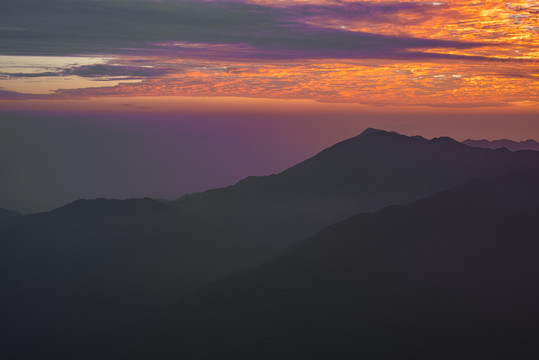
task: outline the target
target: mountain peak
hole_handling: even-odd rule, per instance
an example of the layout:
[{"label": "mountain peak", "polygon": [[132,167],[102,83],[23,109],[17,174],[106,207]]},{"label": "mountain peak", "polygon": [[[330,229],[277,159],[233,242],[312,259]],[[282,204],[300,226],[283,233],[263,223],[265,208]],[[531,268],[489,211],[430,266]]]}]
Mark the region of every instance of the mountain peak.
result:
[{"label": "mountain peak", "polygon": [[380,129],[372,128],[366,128],[362,133],[355,137],[359,137],[375,133],[382,133],[387,134],[402,135],[395,131],[389,131]]},{"label": "mountain peak", "polygon": [[432,141],[443,142],[448,143],[459,144],[459,142],[450,137],[446,136],[440,136],[442,137],[437,137],[432,139]]},{"label": "mountain peak", "polygon": [[[385,133],[389,133],[388,131],[380,129],[373,128],[369,127],[359,134],[358,137],[368,135],[368,134],[380,132]],[[395,132],[390,132],[396,134],[398,134]]]}]

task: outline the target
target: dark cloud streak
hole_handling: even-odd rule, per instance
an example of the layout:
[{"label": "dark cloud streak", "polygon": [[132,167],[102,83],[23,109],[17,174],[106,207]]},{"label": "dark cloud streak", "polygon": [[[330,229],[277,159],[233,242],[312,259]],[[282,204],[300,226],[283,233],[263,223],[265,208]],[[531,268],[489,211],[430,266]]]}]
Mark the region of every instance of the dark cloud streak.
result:
[{"label": "dark cloud streak", "polygon": [[[179,41],[206,44],[232,44],[246,46],[247,50],[236,56],[251,59],[330,58],[393,58],[397,57],[413,58],[415,53],[407,50],[427,48],[471,48],[482,44],[388,36],[319,27],[305,22],[309,17],[318,16],[343,19],[358,18],[391,20],[391,15],[401,11],[430,12],[432,7],[418,4],[342,3],[335,5],[296,5],[289,7],[273,7],[230,1],[169,1],[155,2],[147,0],[51,0],[46,2],[35,0],[4,0],[0,6],[0,21],[7,28],[16,26],[27,31],[16,31],[0,30],[0,54],[9,55],[124,54],[163,51],[163,46],[155,45]],[[219,58],[221,52],[213,50],[206,52],[191,48],[182,48],[175,54],[186,57]]]},{"label": "dark cloud streak", "polygon": [[69,76],[74,75],[89,78],[120,77],[127,77],[135,79],[161,76],[172,72],[177,73],[179,69],[172,69],[148,67],[127,66],[117,65],[100,64],[96,65],[86,65],[73,67],[56,71],[51,71],[35,73],[0,73],[1,76],[25,78],[48,77]]}]

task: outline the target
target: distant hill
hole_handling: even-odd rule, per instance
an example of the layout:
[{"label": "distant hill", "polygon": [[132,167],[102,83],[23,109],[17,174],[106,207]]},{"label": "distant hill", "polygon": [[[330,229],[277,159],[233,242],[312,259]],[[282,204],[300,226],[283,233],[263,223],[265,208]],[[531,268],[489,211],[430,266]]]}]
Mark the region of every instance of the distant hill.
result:
[{"label": "distant hill", "polygon": [[[195,267],[186,254],[182,256],[182,239],[188,237],[190,233],[204,233],[203,227],[181,209],[150,199],[114,200],[98,199],[94,200],[80,200],[52,212],[13,218],[0,232],[0,280],[3,306],[1,330],[4,342],[0,352],[26,348],[47,335],[59,340],[74,334],[90,334],[103,332],[131,321],[177,299],[200,283],[200,274],[192,276],[190,272]],[[195,243],[190,245],[189,251],[197,252]],[[212,272],[211,277],[219,276]]]},{"label": "distant hill", "polygon": [[100,351],[111,354],[117,349],[127,359],[300,359],[536,359],[539,355],[536,343],[539,294],[539,226],[539,171],[507,175],[493,179],[472,181],[456,188],[405,206],[391,206],[373,214],[361,214],[331,226],[293,247],[271,262],[236,274],[205,287],[167,311],[116,334]]},{"label": "distant hill", "polygon": [[9,210],[1,208],[0,209],[0,221],[6,219],[14,217],[20,215],[20,214],[14,211]]},{"label": "distant hill", "polygon": [[512,151],[525,150],[530,150],[539,151],[539,143],[534,140],[530,139],[523,141],[518,142],[516,141],[506,139],[490,141],[485,139],[481,140],[473,140],[470,139],[463,141],[463,144],[474,147],[493,149],[498,149],[504,147]]},{"label": "distant hill", "polygon": [[[110,332],[175,302],[200,286],[241,269],[257,265],[275,256],[287,247],[310,236],[324,227],[360,212],[373,211],[392,204],[408,203],[476,178],[485,178],[517,170],[539,168],[539,153],[472,148],[449,138],[423,139],[369,128],[360,135],[336,144],[305,161],[276,175],[247,178],[232,186],[191,195],[169,203],[149,199],[117,200],[82,200],[48,213],[17,217],[0,227],[0,280],[3,285],[5,309],[11,309],[3,318],[5,342],[13,348],[28,349],[46,344],[61,346],[75,337]],[[8,345],[1,350],[11,351]]]}]

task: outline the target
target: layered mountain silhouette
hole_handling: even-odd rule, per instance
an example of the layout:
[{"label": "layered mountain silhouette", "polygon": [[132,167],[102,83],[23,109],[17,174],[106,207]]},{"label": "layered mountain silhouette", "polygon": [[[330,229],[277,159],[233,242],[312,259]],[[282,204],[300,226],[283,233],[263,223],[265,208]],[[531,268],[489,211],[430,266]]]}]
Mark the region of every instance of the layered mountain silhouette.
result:
[{"label": "layered mountain silhouette", "polygon": [[408,203],[450,188],[472,179],[492,177],[513,171],[539,168],[539,153],[472,148],[448,138],[425,139],[369,129],[358,136],[344,141],[277,175],[247,178],[230,187],[185,196],[176,201],[167,203],[150,199],[116,200],[81,200],[47,213],[12,218],[0,222],[0,272],[6,312],[3,316],[5,347],[1,350],[9,353],[65,346],[72,339],[114,332],[126,325],[166,308],[202,285],[242,269],[263,263],[290,246],[312,235],[322,228],[357,213],[377,210],[389,205]]},{"label": "layered mountain silhouette", "polygon": [[536,359],[539,355],[536,339],[539,316],[539,286],[537,279],[539,268],[539,171],[506,175],[492,179],[472,181],[453,189],[405,206],[392,206],[371,214],[360,214],[326,228],[314,236],[294,246],[275,259],[263,265],[237,273],[203,288],[158,316],[125,329],[107,344],[101,343],[98,350],[115,358],[142,359],[437,359]]},{"label": "layered mountain silhouette", "polygon": [[532,139],[525,140],[520,142],[506,139],[496,140],[491,141],[483,139],[484,140],[476,140],[468,139],[464,141],[463,140],[463,144],[474,147],[493,149],[498,149],[504,147],[512,151],[525,150],[530,150],[539,151],[539,143]]},{"label": "layered mountain silhouette", "polygon": [[[174,203],[191,214],[209,219],[216,225],[223,225],[220,232],[224,234],[233,233],[233,237],[243,236],[246,243],[255,245],[249,256],[254,264],[267,257],[267,253],[275,253],[299,238],[311,235],[314,231],[359,212],[376,210],[388,205],[410,202],[449,188],[473,178],[487,177],[506,172],[536,166],[539,155],[535,153],[514,154],[504,149],[493,151],[468,147],[446,137],[427,140],[421,137],[410,137],[375,129],[367,129],[360,135],[337,144],[309,159],[277,175],[247,178],[232,186],[187,196]],[[261,239],[258,243],[248,240],[254,237]],[[237,234],[237,229],[242,229],[243,235]]]}]

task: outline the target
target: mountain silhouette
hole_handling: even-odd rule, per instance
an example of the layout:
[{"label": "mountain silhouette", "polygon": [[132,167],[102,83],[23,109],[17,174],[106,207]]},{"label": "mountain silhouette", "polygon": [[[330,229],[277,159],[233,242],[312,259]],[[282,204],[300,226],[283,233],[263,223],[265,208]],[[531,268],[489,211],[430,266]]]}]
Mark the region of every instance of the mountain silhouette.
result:
[{"label": "mountain silhouette", "polygon": [[493,149],[498,149],[504,147],[512,151],[525,150],[530,150],[539,151],[539,143],[534,140],[530,139],[521,142],[506,139],[496,140],[491,141],[483,139],[484,140],[476,140],[468,139],[464,141],[463,140],[463,144],[474,147]]},{"label": "mountain silhouette", "polygon": [[[182,252],[182,239],[192,232],[203,233],[196,221],[177,208],[151,199],[115,200],[98,199],[94,200],[80,200],[49,213],[16,217],[0,230],[0,281],[3,293],[2,334],[5,344],[0,351],[10,352],[27,348],[46,335],[59,341],[72,333],[87,334],[104,331],[132,320],[176,299],[194,285],[189,274],[189,263],[176,255]],[[176,282],[181,283],[177,290],[170,286]],[[196,244],[192,244],[191,250],[196,251]]]},{"label": "mountain silhouette", "polygon": [[334,145],[309,159],[276,175],[247,178],[231,186],[184,197],[173,203],[196,217],[205,219],[224,237],[241,245],[241,252],[246,252],[244,267],[258,264],[299,239],[310,236],[317,230],[359,212],[374,211],[392,204],[404,204],[450,188],[471,179],[489,177],[520,169],[537,168],[539,153],[515,153],[502,149],[496,151],[468,147],[448,137],[443,137],[427,140],[421,137],[410,137],[391,132],[369,128],[359,135]]},{"label": "mountain silhouette", "polygon": [[324,227],[360,212],[374,211],[389,205],[409,203],[476,178],[485,178],[519,170],[539,168],[539,153],[472,148],[449,138],[423,139],[369,128],[362,134],[334,145],[311,158],[276,175],[247,178],[232,186],[189,195],[168,203],[150,199],[114,200],[81,200],[47,213],[17,217],[0,223],[0,277],[4,292],[3,332],[7,345],[1,351],[9,352],[40,347],[44,344],[63,346],[71,339],[116,331],[127,323],[143,318],[174,303],[200,286],[244,268],[257,265],[277,255],[284,249],[312,235]]},{"label": "mountain silhouette", "polygon": [[326,228],[314,236],[297,244],[266,264],[240,272],[205,287],[160,315],[125,329],[107,344],[97,348],[118,358],[201,359],[443,359],[535,359],[539,354],[536,344],[539,292],[537,277],[539,270],[539,171],[506,175],[492,179],[472,181],[453,189],[405,206],[392,206],[374,213],[360,214]]}]

